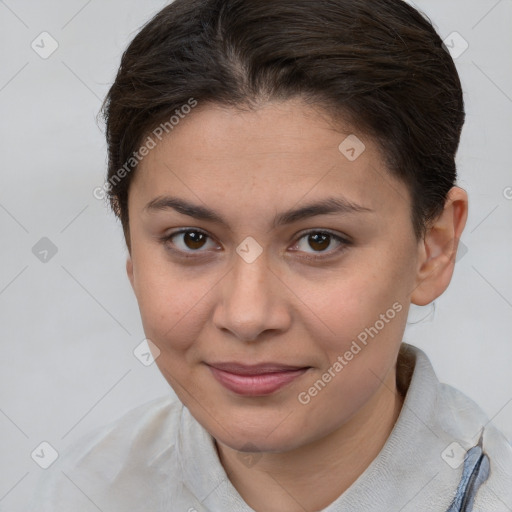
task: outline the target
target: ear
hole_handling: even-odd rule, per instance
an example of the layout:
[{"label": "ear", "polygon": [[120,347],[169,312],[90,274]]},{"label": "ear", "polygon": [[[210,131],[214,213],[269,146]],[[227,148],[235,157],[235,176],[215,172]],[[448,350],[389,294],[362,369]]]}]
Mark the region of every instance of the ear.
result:
[{"label": "ear", "polygon": [[134,280],[133,267],[133,263],[131,257],[131,255],[129,255],[126,262],[126,272],[132,287],[133,290],[134,288]]},{"label": "ear", "polygon": [[433,301],[445,291],[451,280],[454,268],[459,240],[466,223],[468,211],[468,202],[467,193],[459,187],[452,187],[447,196],[443,210],[436,220],[432,222],[427,231],[424,238],[420,243],[420,252],[415,287],[411,295],[411,302],[417,305],[426,305]]}]

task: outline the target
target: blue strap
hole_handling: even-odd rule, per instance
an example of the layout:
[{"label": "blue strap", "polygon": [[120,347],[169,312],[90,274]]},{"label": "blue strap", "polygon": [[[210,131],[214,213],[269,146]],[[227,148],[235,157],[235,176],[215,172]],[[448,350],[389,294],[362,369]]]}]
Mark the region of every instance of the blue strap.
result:
[{"label": "blue strap", "polygon": [[473,504],[478,490],[483,483],[488,479],[490,472],[490,462],[482,447],[483,429],[478,444],[470,449],[466,454],[464,462],[463,473],[457,489],[455,498],[447,512],[471,512],[473,509]]}]

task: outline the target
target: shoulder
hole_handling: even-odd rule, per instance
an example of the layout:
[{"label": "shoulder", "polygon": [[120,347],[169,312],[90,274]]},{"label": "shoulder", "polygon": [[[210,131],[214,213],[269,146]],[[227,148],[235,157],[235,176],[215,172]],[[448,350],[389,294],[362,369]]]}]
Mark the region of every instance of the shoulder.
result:
[{"label": "shoulder", "polygon": [[[36,490],[32,497],[32,510],[49,511],[53,512],[76,509],[81,503],[92,502],[101,508],[108,503],[113,495],[117,496],[115,503],[119,504],[140,492],[140,485],[147,487],[149,482],[159,489],[162,476],[174,472],[174,453],[176,434],[178,430],[183,406],[178,400],[170,395],[166,395],[147,402],[132,409],[111,423],[96,428],[80,438],[60,454],[56,462],[42,474],[38,481]],[[131,506],[136,504],[132,501],[125,501]]]},{"label": "shoulder", "polygon": [[512,445],[475,402],[459,390],[448,385],[441,383],[439,397],[439,413],[440,425],[453,437],[453,449],[466,452],[478,443],[478,439],[482,434],[482,449],[489,461],[489,473],[487,479],[482,484],[476,495],[473,507],[473,512],[499,512],[503,510],[512,510]]},{"label": "shoulder", "polygon": [[[450,385],[439,382],[428,356],[420,348],[404,343],[401,348],[398,368],[401,376],[402,386],[409,384],[406,403],[433,434],[431,448],[435,450],[438,467],[443,471],[445,480],[451,479],[464,488],[469,488],[473,482],[465,470],[470,466],[469,451],[479,445],[489,464],[488,469],[476,467],[476,473],[480,474],[476,495],[473,506],[473,512],[499,512],[512,509],[512,445],[486,415],[482,408],[464,393]],[[472,450],[473,455],[479,451]]]}]

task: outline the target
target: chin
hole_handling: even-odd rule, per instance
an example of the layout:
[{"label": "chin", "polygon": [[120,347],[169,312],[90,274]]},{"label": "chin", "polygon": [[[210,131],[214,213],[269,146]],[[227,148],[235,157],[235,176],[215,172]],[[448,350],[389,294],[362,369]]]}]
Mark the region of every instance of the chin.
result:
[{"label": "chin", "polygon": [[[300,429],[295,425],[287,424],[285,428],[282,418],[266,423],[261,423],[257,426],[250,427],[241,419],[235,422],[230,423],[229,427],[224,429],[216,425],[212,425],[213,429],[206,428],[216,440],[234,450],[242,452],[272,452],[276,453],[289,451],[298,447],[307,442],[307,433]],[[279,423],[283,423],[283,428],[279,428]]]}]

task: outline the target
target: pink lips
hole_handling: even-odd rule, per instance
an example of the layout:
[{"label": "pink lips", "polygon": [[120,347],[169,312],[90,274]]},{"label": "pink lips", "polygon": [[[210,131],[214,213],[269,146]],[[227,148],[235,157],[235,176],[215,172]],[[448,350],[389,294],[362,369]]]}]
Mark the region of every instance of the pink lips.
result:
[{"label": "pink lips", "polygon": [[271,363],[255,365],[243,365],[236,363],[216,363],[208,365],[214,376],[224,387],[238,394],[246,396],[263,396],[273,393],[306,372],[309,367],[296,367]]}]

